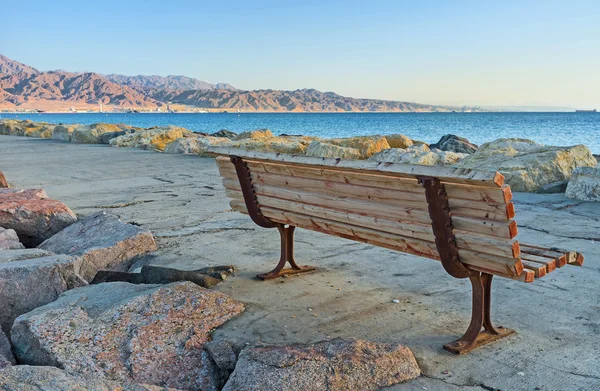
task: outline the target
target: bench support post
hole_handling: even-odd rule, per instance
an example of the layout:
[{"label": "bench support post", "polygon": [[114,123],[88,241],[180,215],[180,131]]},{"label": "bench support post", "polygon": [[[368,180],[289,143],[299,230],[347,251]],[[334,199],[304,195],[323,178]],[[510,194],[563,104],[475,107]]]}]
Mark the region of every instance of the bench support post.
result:
[{"label": "bench support post", "polygon": [[[298,266],[295,261],[293,247],[294,249],[293,236],[295,227],[274,222],[262,215],[253,186],[249,168],[242,158],[235,156],[230,156],[231,161],[235,167],[242,191],[247,210],[252,220],[258,225],[265,228],[277,228],[280,234],[281,242],[281,256],[278,265],[271,271],[267,273],[256,275],[259,279],[264,280],[271,279],[283,276],[307,272],[315,270],[315,267],[305,266]],[[284,269],[286,262],[290,264],[291,268]]]},{"label": "bench support post", "polygon": [[[285,275],[292,275],[312,271],[316,269],[314,267],[297,265],[294,258],[294,245],[293,238],[295,227],[293,226],[286,226],[282,224],[278,224],[277,227],[279,231],[281,240],[281,256],[278,265],[271,271],[267,273],[257,275],[257,279],[266,280],[284,276]],[[292,268],[284,268],[288,262]]]},{"label": "bench support post", "polygon": [[465,334],[459,340],[444,345],[444,349],[455,354],[463,354],[500,339],[515,333],[514,330],[501,327],[494,327],[491,321],[491,288],[493,275],[485,273],[473,272],[469,277],[471,282],[473,291],[472,302],[472,315],[471,322]]}]

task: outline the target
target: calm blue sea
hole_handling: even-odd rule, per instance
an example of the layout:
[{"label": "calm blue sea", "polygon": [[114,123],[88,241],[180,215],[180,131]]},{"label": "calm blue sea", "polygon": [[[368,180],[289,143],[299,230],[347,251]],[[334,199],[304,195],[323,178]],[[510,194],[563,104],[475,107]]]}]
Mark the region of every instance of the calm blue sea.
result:
[{"label": "calm blue sea", "polygon": [[443,135],[450,133],[465,137],[477,144],[503,137],[517,137],[530,139],[548,145],[563,145],[585,144],[595,153],[600,153],[600,113],[238,113],[200,113],[196,114],[160,113],[109,114],[93,113],[71,114],[0,114],[0,118],[15,118],[56,123],[74,123],[89,124],[98,122],[115,123],[123,123],[140,127],[148,127],[162,125],[174,125],[184,127],[191,130],[211,133],[222,129],[226,129],[237,132],[261,128],[271,129],[275,134],[299,134],[329,138],[362,135],[402,133],[412,138],[430,143],[435,142]]}]

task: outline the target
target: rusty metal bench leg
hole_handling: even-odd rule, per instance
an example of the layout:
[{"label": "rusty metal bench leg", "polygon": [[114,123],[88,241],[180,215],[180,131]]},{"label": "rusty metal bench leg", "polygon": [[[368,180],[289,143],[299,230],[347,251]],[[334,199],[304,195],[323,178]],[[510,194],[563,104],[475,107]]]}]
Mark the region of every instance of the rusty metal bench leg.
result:
[{"label": "rusty metal bench leg", "polygon": [[458,340],[444,345],[444,349],[456,354],[463,354],[500,339],[515,333],[516,331],[499,326],[496,329],[491,322],[491,288],[493,275],[485,273],[473,273],[469,278],[471,282],[473,291],[472,308],[472,315],[471,322],[465,334]]},{"label": "rusty metal bench leg", "polygon": [[[266,280],[288,275],[303,273],[315,270],[315,267],[305,266],[298,266],[295,261],[294,256],[294,249],[293,236],[295,228],[294,226],[286,226],[282,224],[278,224],[277,226],[281,239],[281,256],[278,265],[271,271],[267,273],[257,275],[258,278],[262,280]],[[286,262],[290,264],[291,268],[284,269]]]}]

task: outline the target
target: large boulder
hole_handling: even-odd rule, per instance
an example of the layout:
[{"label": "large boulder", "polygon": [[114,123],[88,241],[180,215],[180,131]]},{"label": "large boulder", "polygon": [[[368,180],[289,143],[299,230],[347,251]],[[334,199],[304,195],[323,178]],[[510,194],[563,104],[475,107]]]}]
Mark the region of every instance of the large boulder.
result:
[{"label": "large boulder", "polygon": [[65,292],[58,300],[21,316],[16,320],[10,334],[15,355],[20,363],[32,365],[48,365],[57,366],[72,374],[80,374],[101,379],[138,382],[190,390],[212,391],[221,387],[221,369],[204,348],[211,338],[211,331],[243,311],[243,304],[232,299],[222,293],[205,289],[189,282],[174,283],[162,286],[133,284],[114,282],[89,286]]},{"label": "large boulder", "polygon": [[23,136],[39,138],[51,138],[55,125],[43,122],[36,122],[29,120],[3,120],[0,124],[0,134],[19,136]]},{"label": "large boulder", "polygon": [[406,149],[394,148],[384,150],[372,156],[369,160],[381,162],[397,163],[432,166],[448,166],[457,162],[467,156],[467,154],[463,154],[437,150],[431,150],[424,144],[416,144]]},{"label": "large boulder", "polygon": [[21,127],[20,123],[23,121],[14,120],[10,119],[2,119],[4,120],[0,120],[0,135],[16,135],[17,129],[18,129],[22,128]]},{"label": "large boulder", "polygon": [[10,343],[3,330],[0,327],[0,369],[7,366],[7,365],[16,364],[15,360]]},{"label": "large boulder", "polygon": [[55,126],[53,130],[51,138],[55,140],[64,141],[71,141],[71,137],[74,130],[84,125],[74,124],[60,124]]},{"label": "large boulder", "polygon": [[0,371],[0,386],[3,391],[178,391],[174,389],[135,383],[124,383],[107,380],[68,374],[67,372],[58,368],[49,366],[39,366],[17,365]]},{"label": "large boulder", "polygon": [[20,249],[24,248],[23,244],[20,242],[17,233],[12,229],[7,229],[0,227],[0,250]]},{"label": "large boulder", "polygon": [[600,168],[584,167],[579,167],[574,170],[566,188],[565,195],[570,198],[586,201],[600,201]]},{"label": "large boulder", "polygon": [[0,326],[7,334],[16,317],[55,300],[65,290],[85,285],[85,281],[78,275],[79,265],[77,259],[63,255],[59,255],[36,249],[25,249],[21,250],[0,250]]},{"label": "large boulder", "polygon": [[73,224],[42,243],[37,248],[55,253],[69,255],[77,259],[80,263],[80,275],[88,281],[92,280],[98,270],[107,269],[126,271],[130,265],[130,260],[137,255],[156,250],[157,247],[151,232],[135,225],[124,223],[117,217],[101,211],[90,215]]},{"label": "large boulder", "polygon": [[182,154],[190,154],[204,156],[208,155],[207,148],[214,146],[230,146],[231,144],[230,139],[224,137],[202,136],[193,135],[192,137],[186,137],[180,138],[168,144],[164,151],[165,153]]},{"label": "large boulder", "polygon": [[389,135],[384,136],[388,142],[389,146],[392,148],[399,148],[404,149],[412,146],[415,143],[410,138],[402,134],[393,134]]},{"label": "large boulder", "polygon": [[250,151],[273,152],[289,154],[304,154],[308,146],[315,138],[300,136],[293,136],[291,137],[273,137],[251,138],[246,138],[232,141],[228,146]]},{"label": "large boulder", "polygon": [[71,135],[71,141],[74,143],[93,144],[97,144],[101,143],[101,138],[104,133],[118,132],[121,131],[120,127],[114,124],[96,123],[97,124],[85,125],[81,125],[74,129]]},{"label": "large boulder", "polygon": [[76,221],[77,219],[74,213],[65,205],[59,201],[48,199],[44,191],[40,189],[21,190],[7,189],[0,189],[0,226],[9,229],[14,229],[17,233],[21,242],[27,247],[34,247]]},{"label": "large boulder", "polygon": [[469,154],[473,153],[477,150],[478,146],[468,141],[468,139],[464,138],[452,134],[448,134],[441,137],[441,138],[437,143],[429,145],[430,149],[438,149],[443,151],[447,151],[459,153]]},{"label": "large boulder", "polygon": [[311,142],[308,146],[306,150],[306,156],[319,157],[331,158],[352,159],[362,159],[361,151],[355,148],[346,147],[330,144],[324,141],[315,140]]},{"label": "large boulder", "polygon": [[243,132],[232,138],[235,140],[254,139],[270,138],[274,137],[273,133],[268,129],[260,129],[256,130]]},{"label": "large boulder", "polygon": [[139,148],[156,151],[164,151],[167,145],[180,138],[193,133],[188,130],[180,127],[172,126],[164,126],[145,129],[139,129],[132,133],[127,134],[114,138],[109,141],[109,145],[115,147],[130,147]]},{"label": "large boulder", "polygon": [[52,124],[44,123],[37,123],[32,127],[26,128],[25,136],[29,137],[40,138],[52,138],[53,131],[56,125]]},{"label": "large boulder", "polygon": [[391,148],[386,138],[381,136],[360,136],[358,137],[346,138],[332,139],[328,140],[328,143],[344,147],[356,148],[360,151],[361,155],[364,159],[368,158],[380,151]]},{"label": "large boulder", "polygon": [[476,152],[455,164],[453,167],[475,169],[489,171],[498,171],[505,176],[505,180],[511,187],[513,191],[537,192],[545,185],[566,180],[570,177],[574,169],[578,167],[594,167],[598,164],[586,146],[580,145],[567,147],[545,146],[526,139],[499,139],[492,142],[481,145]]},{"label": "large boulder", "polygon": [[403,345],[376,343],[359,340],[346,340],[336,339],[311,345],[274,346],[268,347],[248,347],[241,352],[235,369],[222,391],[245,391],[258,390],[281,391],[288,390],[319,391],[324,390],[335,391],[356,390],[369,391],[378,389],[416,378],[420,375],[420,369],[411,351]]}]

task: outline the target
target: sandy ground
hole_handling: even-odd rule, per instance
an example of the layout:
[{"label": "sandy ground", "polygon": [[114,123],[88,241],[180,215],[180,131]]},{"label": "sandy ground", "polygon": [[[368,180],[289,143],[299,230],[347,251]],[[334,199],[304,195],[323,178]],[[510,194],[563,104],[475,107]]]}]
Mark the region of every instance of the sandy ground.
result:
[{"label": "sandy ground", "polygon": [[154,255],[138,261],[134,268],[146,263],[193,269],[209,265],[235,264],[239,271],[236,276],[216,288],[245,303],[248,307],[244,314],[215,332],[215,337],[230,340],[237,349],[258,342],[279,344],[312,342],[337,337],[350,337],[405,344],[413,350],[425,375],[414,382],[391,387],[387,390],[600,390],[600,203],[586,203],[570,200],[561,195],[515,194],[520,241],[579,250],[586,256],[585,268],[565,267],[530,285],[500,278],[495,278],[492,315],[496,324],[516,329],[518,334],[464,356],[455,356],[442,350],[442,345],[462,335],[470,318],[470,286],[468,281],[449,277],[438,262],[300,229],[296,235],[296,257],[299,263],[318,266],[316,273],[261,283],[253,277],[274,267],[279,254],[279,239],[276,231],[255,226],[248,217],[230,211],[214,160],[194,156],[170,155],[130,149],[119,149],[98,145],[79,145],[47,140],[0,136],[0,169],[16,187],[44,187],[50,197],[65,201],[77,214],[85,215],[104,209],[151,230],[155,235],[160,248]]}]

